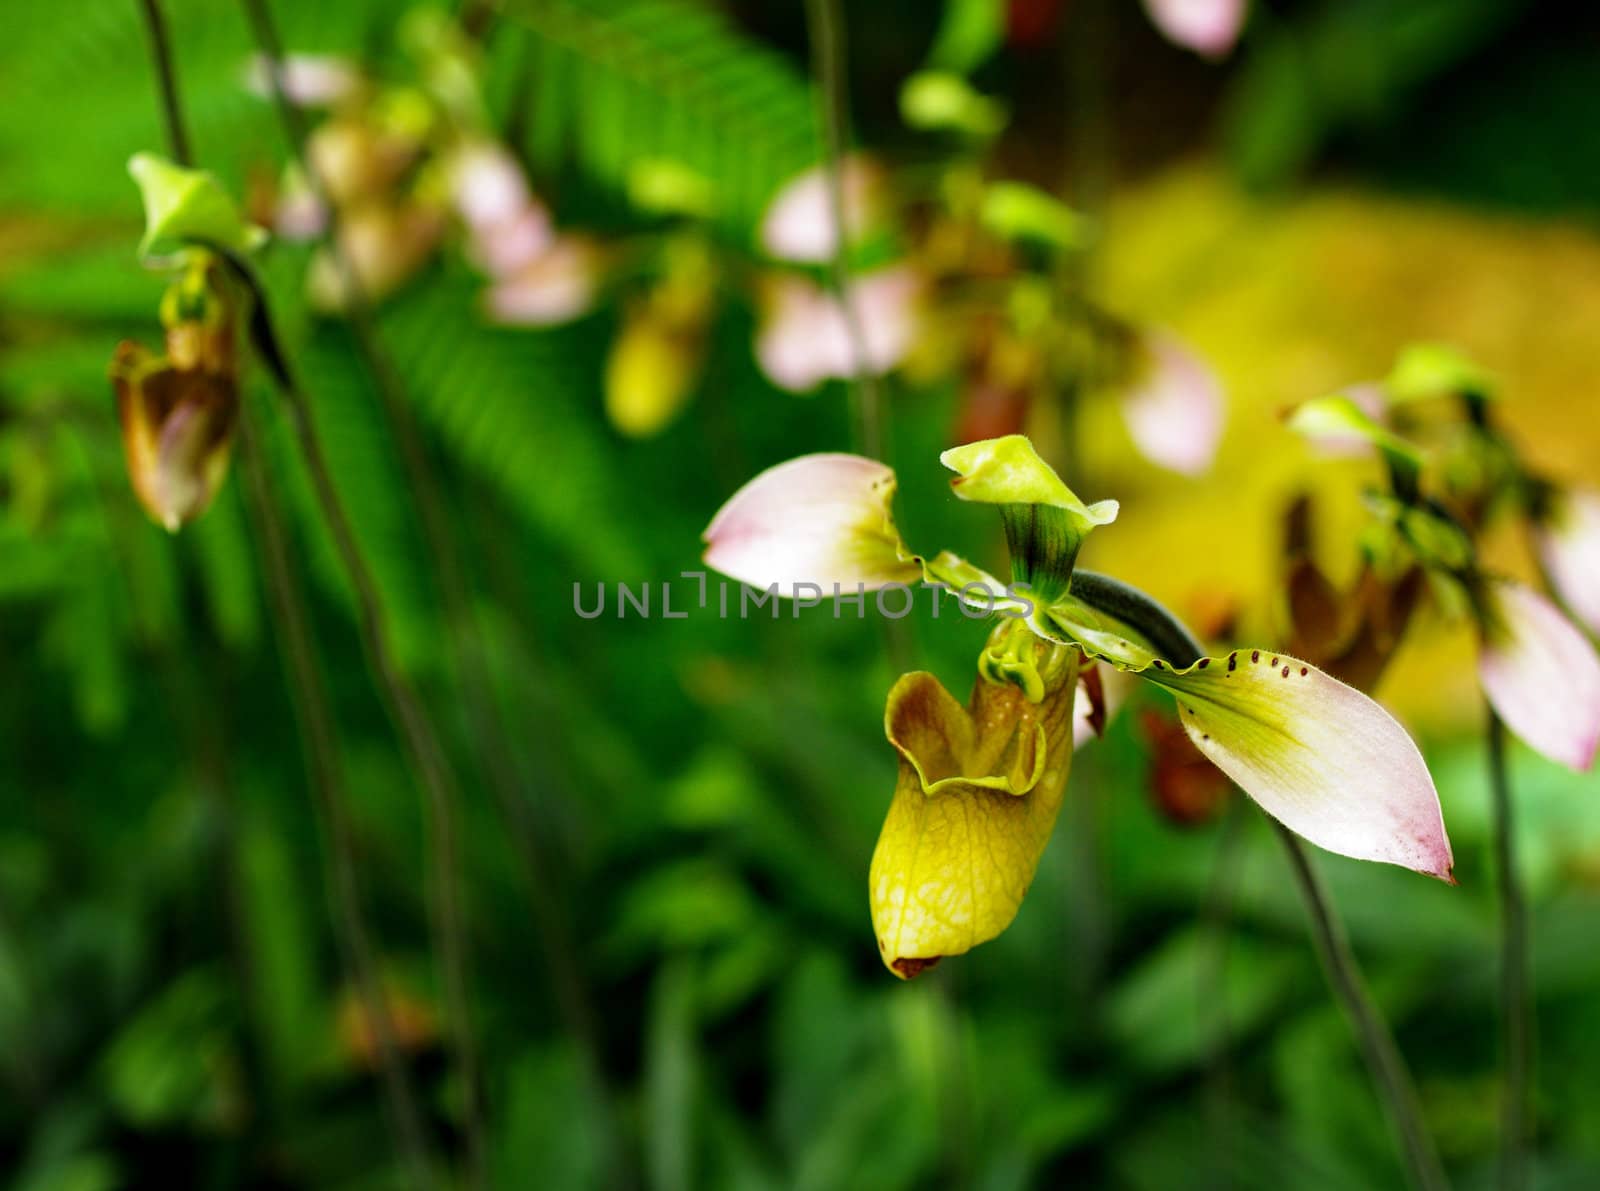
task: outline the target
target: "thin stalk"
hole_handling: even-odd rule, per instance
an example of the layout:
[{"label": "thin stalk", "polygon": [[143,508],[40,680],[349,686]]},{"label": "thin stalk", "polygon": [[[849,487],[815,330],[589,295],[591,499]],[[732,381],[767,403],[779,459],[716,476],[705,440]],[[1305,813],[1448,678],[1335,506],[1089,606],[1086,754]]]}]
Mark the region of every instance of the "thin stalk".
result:
[{"label": "thin stalk", "polygon": [[1501,939],[1500,972],[1504,1086],[1502,1108],[1502,1132],[1499,1171],[1501,1188],[1518,1191],[1527,1185],[1527,1155],[1533,1016],[1530,1003],[1527,911],[1515,858],[1515,828],[1505,751],[1505,726],[1492,708],[1487,717],[1487,759],[1490,781],[1499,897],[1501,905]]},{"label": "thin stalk", "polygon": [[295,694],[292,703],[330,860],[335,935],[373,1031],[387,1111],[401,1144],[401,1152],[414,1185],[421,1188],[436,1186],[434,1163],[418,1111],[415,1094],[400,1054],[361,900],[352,830],[332,712],[317,664],[302,594],[297,584],[254,427],[246,410],[239,429],[243,489],[265,571],[277,638],[286,655]]},{"label": "thin stalk", "polygon": [[1275,820],[1270,820],[1288,856],[1295,881],[1308,910],[1314,940],[1326,974],[1347,1015],[1398,1140],[1414,1185],[1426,1191],[1434,1191],[1448,1186],[1418,1106],[1409,1073],[1390,1032],[1366,990],[1342,924],[1335,918],[1330,900],[1297,835]]},{"label": "thin stalk", "polygon": [[[419,1189],[434,1186],[433,1163],[408,1075],[400,1057],[360,899],[349,819],[343,794],[334,723],[317,669],[303,606],[288,563],[288,554],[247,414],[242,414],[239,434],[247,499],[265,562],[278,635],[290,659],[297,695],[293,703],[330,855],[335,936],[374,1033],[387,1113],[413,1184]],[[168,147],[175,161],[188,167],[192,162],[173,59],[159,0],[141,0],[161,95]]]},{"label": "thin stalk", "polygon": [[[270,64],[275,106],[291,152],[329,216],[325,239],[341,278],[352,335],[365,369],[373,379],[386,419],[393,429],[444,604],[451,649],[458,667],[476,754],[482,758],[497,807],[516,848],[532,904],[533,920],[566,1029],[581,1045],[603,1114],[616,1130],[615,1117],[600,1058],[597,1027],[559,899],[520,794],[520,783],[510,744],[511,734],[493,690],[483,637],[471,601],[460,552],[398,372],[383,347],[375,315],[340,235],[340,212],[307,149],[308,129],[302,114],[285,96],[278,65],[283,59],[283,47],[265,0],[241,0],[259,48]],[[480,1169],[482,1140],[469,1124],[469,1144],[474,1171]],[[475,1108],[468,1121],[478,1122],[482,1108]]]},{"label": "thin stalk", "polygon": [[192,165],[190,143],[182,113],[166,24],[159,0],[140,0],[146,27],[150,39],[152,60],[155,65],[167,141],[173,160],[184,166]]},{"label": "thin stalk", "polygon": [[[1400,1145],[1412,1182],[1423,1191],[1437,1191],[1448,1186],[1418,1106],[1409,1073],[1385,1022],[1367,993],[1344,929],[1299,839],[1292,831],[1267,815],[1287,854],[1298,890],[1308,912],[1313,938],[1330,984],[1348,1017],[1376,1090]],[[1075,597],[1134,626],[1170,664],[1182,668],[1197,662],[1205,653],[1188,628],[1160,603],[1140,590],[1106,576],[1083,570],[1074,572],[1071,590]]]},{"label": "thin stalk", "polygon": [[883,456],[882,413],[877,384],[873,375],[866,335],[850,287],[848,228],[841,165],[849,134],[847,83],[844,71],[846,56],[844,23],[838,0],[806,0],[807,24],[810,42],[818,123],[823,133],[825,173],[830,211],[835,231],[834,250],[828,263],[829,282],[845,323],[852,356],[852,403],[854,407],[856,431],[862,453],[875,459]]}]

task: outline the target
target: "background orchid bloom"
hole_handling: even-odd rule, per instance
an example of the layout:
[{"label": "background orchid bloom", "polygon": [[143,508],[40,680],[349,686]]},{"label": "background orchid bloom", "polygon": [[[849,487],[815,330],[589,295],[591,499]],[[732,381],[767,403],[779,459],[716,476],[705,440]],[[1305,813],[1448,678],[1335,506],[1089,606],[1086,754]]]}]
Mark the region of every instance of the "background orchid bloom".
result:
[{"label": "background orchid bloom", "polygon": [[1584,489],[1555,495],[1549,516],[1537,527],[1536,537],[1539,554],[1552,586],[1572,612],[1592,633],[1600,634],[1600,492]]},{"label": "background orchid bloom", "polygon": [[[825,168],[819,164],[794,178],[780,190],[769,205],[761,223],[760,236],[763,249],[775,259],[801,264],[820,264],[831,260],[837,251],[838,233]],[[845,158],[839,166],[847,240],[857,239],[883,214],[885,182],[882,169],[868,158],[858,155]]]},{"label": "background orchid bloom", "polygon": [[[361,72],[350,60],[336,55],[295,53],[286,55],[279,61],[279,73],[284,96],[293,104],[303,107],[329,107],[338,105],[356,94],[363,84]],[[245,85],[250,92],[260,98],[271,99],[274,94],[271,64],[263,54],[250,57],[245,70]]]},{"label": "background orchid bloom", "polygon": [[533,263],[550,248],[556,236],[549,211],[534,197],[518,162],[504,147],[486,140],[470,143],[457,152],[449,168],[453,204],[467,230],[469,258],[493,278],[504,278]]},{"label": "background orchid bloom", "polygon": [[[1172,692],[1181,722],[1196,746],[1269,814],[1310,841],[1339,854],[1397,864],[1450,881],[1453,859],[1432,778],[1405,730],[1373,699],[1297,659],[1254,648],[1208,658],[1158,616],[1149,598],[1104,577],[1072,572],[1084,536],[1116,519],[1116,501],[1084,505],[1020,435],[953,447],[940,458],[957,473],[951,488],[961,499],[1000,506],[1016,578],[1029,588],[982,655],[978,688],[967,711],[926,675],[907,675],[891,694],[885,729],[902,758],[900,778],[870,879],[883,961],[902,978],[999,933],[1010,921],[1034,871],[1072,748],[1073,694],[1083,660],[1096,660]],[[881,464],[849,454],[794,459],[758,475],[725,505],[706,532],[708,565],[739,580],[793,596],[804,583],[823,590],[923,579],[951,587],[958,576],[1001,591],[998,581],[948,552],[926,561],[902,544],[891,517],[895,475]],[[1040,671],[1040,658],[1058,659],[1070,654],[1070,682],[1054,664]],[[1038,788],[1037,808],[1006,802]],[[1021,690],[1000,696],[984,684]]]},{"label": "background orchid bloom", "polygon": [[1224,428],[1225,408],[1221,384],[1206,363],[1176,337],[1165,331],[1148,333],[1141,346],[1142,366],[1121,403],[1124,419],[1139,451],[1154,463],[1189,477],[1204,474],[1211,466]]},{"label": "background orchid bloom", "polygon": [[598,248],[586,237],[572,234],[558,236],[545,251],[511,275],[496,281],[486,292],[483,299],[485,310],[492,321],[505,325],[528,326],[547,326],[569,322],[585,314],[593,305],[600,283],[600,256]]},{"label": "background orchid bloom", "polygon": [[1231,52],[1243,27],[1247,9],[1247,0],[1144,0],[1144,7],[1152,23],[1170,41],[1210,59],[1219,59]]},{"label": "background orchid bloom", "polygon": [[[779,278],[770,292],[766,316],[757,337],[756,354],[763,371],[776,385],[793,392],[805,392],[825,381],[855,375],[855,349],[840,303],[812,281],[796,276]],[[876,374],[891,370],[905,358],[915,337],[920,281],[908,265],[895,265],[856,277],[847,289],[853,314],[863,333],[867,367]]]},{"label": "background orchid bloom", "polygon": [[1587,770],[1592,765],[1600,738],[1600,660],[1584,635],[1544,597],[1520,583],[1491,580],[1484,588],[1486,630],[1478,667],[1480,680],[1492,706],[1513,732],[1537,751],[1575,770]]}]

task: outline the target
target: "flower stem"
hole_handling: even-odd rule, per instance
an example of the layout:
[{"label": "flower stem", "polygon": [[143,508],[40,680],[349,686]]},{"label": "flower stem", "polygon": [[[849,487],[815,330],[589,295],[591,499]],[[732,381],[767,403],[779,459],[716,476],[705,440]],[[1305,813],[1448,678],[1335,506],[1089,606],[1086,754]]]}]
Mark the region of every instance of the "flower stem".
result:
[{"label": "flower stem", "polygon": [[[409,1077],[400,1057],[369,930],[362,910],[348,808],[344,797],[334,722],[317,668],[303,603],[288,563],[288,554],[266,479],[265,469],[247,415],[242,415],[239,434],[248,507],[256,523],[258,544],[263,554],[278,637],[288,655],[296,693],[294,708],[330,857],[334,931],[342,956],[373,1030],[387,1113],[413,1184],[419,1189],[434,1186],[434,1165]],[[141,0],[161,95],[169,152],[180,165],[192,164],[175,69],[159,0]]]},{"label": "flower stem", "polygon": [[1417,1104],[1412,1083],[1392,1035],[1367,992],[1343,928],[1298,836],[1274,819],[1270,821],[1286,851],[1297,886],[1308,911],[1314,941],[1329,980],[1350,1021],[1371,1076],[1398,1139],[1414,1185],[1424,1191],[1432,1191],[1448,1186]]},{"label": "flower stem", "polygon": [[1504,1081],[1500,1162],[1500,1185],[1508,1191],[1518,1191],[1526,1185],[1532,1022],[1528,978],[1528,948],[1526,907],[1515,860],[1515,829],[1505,752],[1505,726],[1492,708],[1488,714],[1486,733],[1501,916],[1501,1002]]},{"label": "flower stem", "polygon": [[167,141],[172,158],[178,164],[187,167],[193,165],[190,143],[183,117],[166,24],[159,0],[140,0],[146,27],[150,39],[152,60],[155,65]]},{"label": "flower stem", "polygon": [[[1357,962],[1329,898],[1298,837],[1289,828],[1267,816],[1288,855],[1295,881],[1309,916],[1313,939],[1332,989],[1347,1014],[1377,1092],[1396,1135],[1414,1184],[1423,1191],[1436,1191],[1448,1185],[1424,1123],[1405,1063],[1383,1018],[1365,990]],[[1095,572],[1075,571],[1070,591],[1084,602],[1125,621],[1138,630],[1169,663],[1181,669],[1202,658],[1204,649],[1184,624],[1156,600],[1135,588]]]},{"label": "flower stem", "polygon": [[437,1185],[434,1164],[419,1117],[414,1090],[400,1056],[370,934],[361,905],[351,826],[333,720],[324,683],[318,670],[302,594],[293,574],[286,542],[267,478],[267,468],[248,411],[244,412],[239,432],[244,490],[268,584],[277,637],[286,655],[295,692],[292,702],[331,863],[335,935],[373,1031],[388,1111],[399,1137],[412,1182],[419,1188]]},{"label": "flower stem", "polygon": [[818,122],[823,134],[824,166],[830,210],[835,232],[833,253],[828,264],[829,283],[843,316],[852,354],[852,399],[860,451],[871,458],[883,458],[882,412],[876,379],[873,374],[865,330],[850,289],[849,238],[841,164],[849,134],[845,34],[839,0],[806,0],[807,24],[810,42]]}]

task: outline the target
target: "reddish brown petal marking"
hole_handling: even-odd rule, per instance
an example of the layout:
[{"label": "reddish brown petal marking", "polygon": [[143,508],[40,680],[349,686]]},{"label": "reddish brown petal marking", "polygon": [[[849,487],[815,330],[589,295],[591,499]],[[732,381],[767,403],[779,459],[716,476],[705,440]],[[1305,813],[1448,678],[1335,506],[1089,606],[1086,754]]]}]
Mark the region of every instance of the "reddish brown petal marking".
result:
[{"label": "reddish brown petal marking", "polygon": [[1282,669],[1281,674],[1284,677],[1288,677],[1290,673],[1290,667],[1285,665]]},{"label": "reddish brown petal marking", "polygon": [[1251,654],[1251,659],[1252,663],[1258,663],[1260,658],[1260,654],[1259,650],[1253,650]]},{"label": "reddish brown petal marking", "polygon": [[912,979],[925,970],[938,964],[943,957],[937,956],[931,958],[903,957],[894,961],[891,966],[896,972],[907,979]]},{"label": "reddish brown petal marking", "polygon": [[1228,670],[1230,673],[1234,671],[1237,663],[1237,651],[1230,653],[1228,661]]},{"label": "reddish brown petal marking", "polygon": [[1202,658],[1198,663],[1198,669],[1204,669],[1208,667],[1210,663],[1211,658]]},{"label": "reddish brown petal marking", "polygon": [[1300,670],[1300,675],[1304,677],[1308,675],[1308,668],[1303,666],[1302,666]]}]

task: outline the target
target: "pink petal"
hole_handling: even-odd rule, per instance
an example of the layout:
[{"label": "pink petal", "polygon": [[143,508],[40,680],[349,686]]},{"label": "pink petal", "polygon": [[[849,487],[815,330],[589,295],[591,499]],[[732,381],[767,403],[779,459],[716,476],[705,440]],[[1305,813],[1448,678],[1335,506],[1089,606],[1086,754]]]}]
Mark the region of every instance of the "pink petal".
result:
[{"label": "pink petal", "polygon": [[1600,633],[1600,493],[1590,490],[1578,490],[1559,496],[1552,520],[1537,530],[1538,551],[1552,584],[1569,609],[1593,632]]},{"label": "pink petal", "polygon": [[531,195],[520,165],[512,155],[500,145],[489,142],[477,142],[458,152],[452,162],[451,179],[452,198],[460,217],[474,230],[506,224],[520,216],[531,200]]},{"label": "pink petal", "polygon": [[[361,82],[360,73],[351,62],[333,55],[289,54],[281,62],[284,94],[294,105],[306,107],[327,107],[335,105],[354,94]],[[252,93],[265,98],[272,98],[274,91],[269,61],[264,55],[254,55],[246,67],[246,86]]]},{"label": "pink petal", "polygon": [[921,578],[920,566],[898,558],[902,549],[889,512],[895,485],[894,471],[877,461],[849,454],[814,454],[793,459],[765,471],[747,483],[724,504],[705,532],[705,563],[725,575],[763,589],[778,583],[782,594],[795,594],[796,584],[815,584],[830,596],[835,583],[848,593],[862,583],[869,591],[896,582],[913,582]]},{"label": "pink petal", "polygon": [[485,297],[486,308],[491,320],[508,325],[543,326],[567,322],[583,315],[592,305],[598,284],[598,263],[594,249],[588,241],[575,236],[563,236],[557,238],[547,251],[518,273],[491,286]]},{"label": "pink petal", "polygon": [[1417,748],[1402,726],[1373,699],[1302,661],[1262,650],[1239,650],[1180,672],[1151,668],[1141,674],[1177,694],[1180,719],[1197,748],[1274,818],[1318,846],[1348,857],[1393,863],[1449,881],[1453,860],[1434,783]]},{"label": "pink petal", "polygon": [[506,278],[532,265],[553,246],[555,231],[547,209],[531,200],[513,216],[496,222],[472,225],[468,255],[489,276],[499,279]]},{"label": "pink petal", "polygon": [[1224,406],[1220,383],[1205,363],[1173,335],[1155,331],[1146,338],[1147,370],[1122,403],[1124,419],[1140,452],[1153,462],[1184,475],[1202,475],[1211,465],[1223,430]]},{"label": "pink petal", "polygon": [[[773,258],[800,263],[822,263],[832,259],[836,251],[837,234],[824,167],[819,165],[806,171],[785,185],[770,204],[761,224],[761,243]],[[870,222],[881,183],[881,173],[873,163],[861,157],[848,157],[840,165],[845,222],[852,240]]]},{"label": "pink petal", "polygon": [[[759,363],[767,376],[782,388],[801,393],[830,378],[846,379],[855,373],[855,347],[839,304],[810,281],[797,277],[783,277],[770,293],[768,314],[758,335],[756,350]],[[902,360],[913,343],[917,320],[916,301],[921,286],[918,277],[909,267],[900,264],[863,275],[850,284],[850,300],[864,337],[868,369],[875,373],[887,372]]]},{"label": "pink petal", "polygon": [[1487,592],[1491,622],[1479,660],[1479,677],[1489,701],[1511,731],[1543,755],[1581,772],[1590,768],[1600,739],[1600,660],[1584,635],[1542,596],[1522,584],[1506,581],[1494,583]]},{"label": "pink petal", "polygon": [[1246,0],[1144,0],[1145,9],[1151,21],[1169,41],[1212,59],[1224,57],[1231,51],[1243,26],[1246,12]]}]

